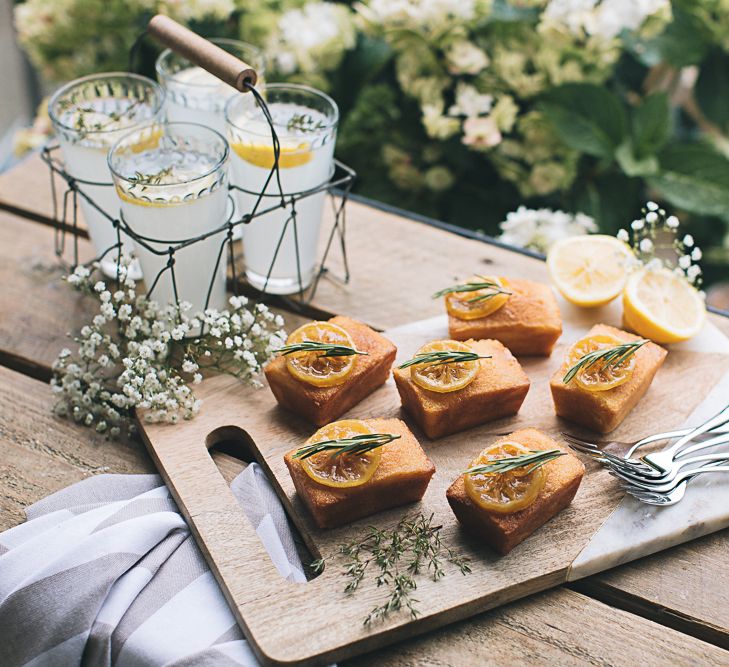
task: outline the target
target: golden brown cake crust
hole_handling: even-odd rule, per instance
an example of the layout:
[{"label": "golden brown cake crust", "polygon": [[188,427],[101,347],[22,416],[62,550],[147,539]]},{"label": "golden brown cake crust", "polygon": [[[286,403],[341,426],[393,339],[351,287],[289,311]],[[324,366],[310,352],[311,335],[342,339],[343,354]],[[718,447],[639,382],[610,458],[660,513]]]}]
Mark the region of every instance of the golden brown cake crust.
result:
[{"label": "golden brown cake crust", "polygon": [[[646,393],[656,373],[664,361],[667,354],[667,350],[650,341],[635,352],[636,364],[632,377],[625,383],[609,390],[598,392],[589,392],[573,382],[566,384],[562,381],[568,369],[566,359],[550,379],[550,387],[557,415],[601,433],[610,432],[618,426]],[[588,335],[599,334],[611,334],[626,342],[640,340],[640,337],[604,324],[597,324],[590,330]]]},{"label": "golden brown cake crust", "polygon": [[384,446],[380,463],[372,478],[360,486],[345,488],[327,487],[312,480],[302,469],[300,461],[291,457],[295,450],[286,454],[284,458],[297,492],[311,513],[318,528],[330,528],[350,523],[363,517],[394,507],[420,500],[424,494],[435,468],[406,424],[398,419],[371,419],[363,420],[377,432],[397,434],[402,437]]},{"label": "golden brown cake crust", "polygon": [[549,285],[531,281],[515,279],[508,279],[507,289],[512,292],[505,305],[486,317],[472,320],[462,320],[448,315],[450,337],[456,340],[481,339],[493,338],[500,341],[516,355],[549,356],[562,331],[562,321],[557,302]]},{"label": "golden brown cake crust", "polygon": [[276,357],[265,366],[265,374],[274,396],[280,405],[300,415],[316,425],[321,426],[333,421],[357,404],[386,381],[396,354],[396,347],[392,342],[363,323],[343,316],[336,316],[329,321],[339,326],[349,333],[357,349],[368,353],[367,357],[358,355],[356,365],[344,384],[332,387],[316,387],[296,379],[288,371],[285,358],[281,356]]},{"label": "golden brown cake crust", "polygon": [[411,380],[410,369],[393,369],[393,374],[403,407],[414,419],[429,438],[434,439],[517,413],[521,406],[529,389],[530,382],[517,360],[503,344],[495,340],[468,340],[467,344],[480,355],[489,355],[492,359],[482,359],[480,371],[472,383],[457,391],[445,393],[432,392],[422,388]]},{"label": "golden brown cake crust", "polygon": [[531,534],[565,508],[572,502],[584,475],[584,465],[568,448],[536,429],[522,429],[511,434],[503,439],[514,440],[531,449],[538,450],[560,449],[567,454],[544,465],[547,476],[544,487],[533,503],[524,509],[510,514],[500,514],[484,510],[473,503],[466,492],[463,475],[459,476],[447,490],[446,495],[449,503],[458,520],[467,531],[493,548],[496,552],[505,555]]}]

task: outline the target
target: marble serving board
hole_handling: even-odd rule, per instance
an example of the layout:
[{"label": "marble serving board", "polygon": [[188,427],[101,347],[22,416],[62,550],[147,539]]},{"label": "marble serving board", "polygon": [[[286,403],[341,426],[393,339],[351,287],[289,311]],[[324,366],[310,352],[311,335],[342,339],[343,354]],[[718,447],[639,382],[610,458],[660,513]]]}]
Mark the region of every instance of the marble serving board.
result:
[{"label": "marble serving board", "polygon": [[[227,377],[208,378],[197,391],[204,407],[196,419],[175,426],[140,424],[149,450],[178,503],[257,656],[266,664],[327,664],[475,614],[516,599],[616,565],[729,526],[729,475],[708,475],[692,484],[683,503],[667,508],[650,507],[624,497],[613,479],[597,464],[586,460],[587,473],[572,505],[502,558],[464,534],[450,511],[444,492],[475,455],[493,439],[521,427],[534,426],[558,438],[563,429],[585,437],[592,434],[554,417],[548,381],[569,347],[597,321],[620,326],[619,306],[584,312],[561,302],[565,330],[551,358],[520,358],[532,385],[519,415],[435,441],[428,440],[402,411],[392,379],[346,415],[353,418],[400,417],[410,425],[437,469],[421,503],[384,512],[335,530],[317,530],[297,495],[282,459],[285,452],[301,444],[315,429],[277,406],[269,389],[252,390]],[[385,528],[414,512],[432,513],[446,544],[470,558],[472,573],[464,576],[454,566],[446,565],[446,577],[437,583],[421,576],[418,584],[419,616],[414,620],[404,611],[366,627],[362,621],[371,609],[382,602],[386,592],[367,579],[354,595],[346,595],[337,546],[362,535],[369,525]],[[709,323],[695,340],[672,347],[646,396],[610,438],[626,442],[656,432],[686,425],[717,412],[729,399],[729,340]],[[282,580],[210,457],[207,449],[222,441],[239,443],[243,453],[263,466],[314,558],[323,557],[327,564],[323,573],[305,585]],[[445,316],[409,324],[384,333],[398,345],[398,360],[408,359],[425,341],[448,336]]]}]

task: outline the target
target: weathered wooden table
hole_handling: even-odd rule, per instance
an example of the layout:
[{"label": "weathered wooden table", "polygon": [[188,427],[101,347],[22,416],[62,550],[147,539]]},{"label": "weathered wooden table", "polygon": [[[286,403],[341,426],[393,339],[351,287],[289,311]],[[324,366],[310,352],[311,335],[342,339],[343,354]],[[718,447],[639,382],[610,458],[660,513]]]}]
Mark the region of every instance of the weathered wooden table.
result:
[{"label": "weathered wooden table", "polygon": [[[352,661],[348,665],[511,665],[515,664],[594,665],[729,665],[729,532],[725,531],[574,584],[544,593]],[[58,280],[62,272],[54,257],[48,172],[37,157],[32,157],[0,178],[0,418],[0,531],[24,521],[23,507],[46,495],[92,474],[149,472],[154,469],[141,443],[109,443],[89,430],[51,416],[52,395],[47,383],[55,355],[67,344],[67,336],[88,313],[91,306]],[[353,277],[346,287],[333,280],[323,280],[307,316],[345,313],[382,329],[437,314],[441,304],[412,299],[412,292],[432,293],[456,275],[478,267],[493,273],[546,280],[545,267],[540,260],[420,221],[353,201],[348,208],[348,245]],[[216,460],[226,476],[233,476],[244,464],[219,453]],[[81,229],[79,248],[82,258],[93,255]],[[304,320],[301,315],[285,312],[289,330]],[[729,333],[729,318],[711,315],[717,325]]]}]

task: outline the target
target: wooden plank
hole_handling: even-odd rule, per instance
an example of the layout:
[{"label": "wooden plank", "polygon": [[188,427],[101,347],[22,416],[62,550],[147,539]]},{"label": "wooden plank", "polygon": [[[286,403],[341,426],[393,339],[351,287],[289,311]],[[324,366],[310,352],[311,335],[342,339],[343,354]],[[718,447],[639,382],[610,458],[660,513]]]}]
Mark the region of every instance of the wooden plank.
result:
[{"label": "wooden plank", "polygon": [[446,628],[430,632],[427,636],[400,642],[395,646],[339,663],[344,667],[367,667],[372,664],[387,667],[481,667],[485,665],[510,665],[609,666],[638,665],[645,667],[672,665],[725,665],[729,659],[729,653],[719,648],[579,595],[565,588],[537,595]]}]

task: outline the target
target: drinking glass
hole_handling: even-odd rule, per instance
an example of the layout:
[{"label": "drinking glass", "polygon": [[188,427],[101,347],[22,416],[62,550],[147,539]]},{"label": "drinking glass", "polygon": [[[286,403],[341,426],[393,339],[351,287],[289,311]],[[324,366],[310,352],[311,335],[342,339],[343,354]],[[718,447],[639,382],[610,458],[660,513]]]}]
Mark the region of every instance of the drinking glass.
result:
[{"label": "drinking glass", "polygon": [[[107,73],[88,76],[72,81],[56,91],[49,101],[49,114],[58,139],[66,170],[76,181],[80,191],[91,199],[101,211],[83,197],[79,197],[80,207],[87,225],[90,238],[97,255],[101,255],[117,243],[117,233],[112,223],[103,213],[116,217],[118,204],[107,162],[107,153],[114,143],[131,129],[148,124],[161,116],[165,93],[157,83],[143,76],[125,73]],[[101,268],[106,276],[115,277],[117,273],[117,252],[108,252],[101,261]],[[131,253],[132,243],[123,233],[121,237],[124,250]],[[136,262],[130,268],[132,278],[142,278]]]},{"label": "drinking glass", "polygon": [[[189,123],[164,123],[150,125],[125,135],[110,150],[108,160],[120,202],[123,221],[143,240],[133,239],[150,298],[162,303],[190,302],[193,313],[208,308],[224,308],[226,301],[227,230],[226,221],[229,148],[225,138],[211,128]],[[168,266],[169,248],[210,233],[207,237],[176,249],[174,253],[174,274]]]},{"label": "drinking glass", "polygon": [[[290,84],[269,84],[261,91],[266,100],[280,144],[279,164],[281,189],[286,200],[283,207],[253,218],[243,229],[243,252],[247,279],[256,288],[277,294],[291,294],[309,286],[315,275],[318,244],[325,194],[323,190],[291,202],[290,196],[315,189],[329,181],[334,171],[333,157],[339,112],[336,104],[328,95],[307,86]],[[259,206],[259,212],[282,202],[276,177],[266,183],[274,163],[274,151],[271,130],[259,106],[250,104],[250,94],[239,94],[229,100],[226,106],[227,133],[232,152],[232,171],[235,183],[247,192],[235,191],[237,215],[252,213],[261,192],[263,196]]]},{"label": "drinking glass", "polygon": [[[224,108],[229,98],[237,93],[235,89],[200,67],[193,65],[189,60],[169,49],[161,53],[156,62],[157,79],[166,91],[165,108],[168,122],[190,122],[202,124],[226,135]],[[265,58],[263,52],[254,46],[241,41],[220,38],[208,40],[239,58],[256,70],[258,77],[258,86],[262,83],[265,72]],[[254,104],[252,96],[247,95],[250,105]]]}]

